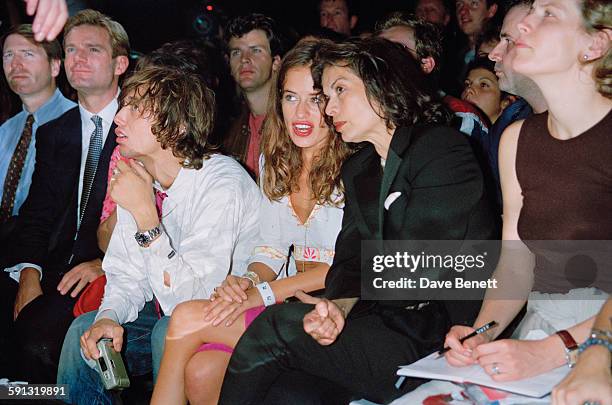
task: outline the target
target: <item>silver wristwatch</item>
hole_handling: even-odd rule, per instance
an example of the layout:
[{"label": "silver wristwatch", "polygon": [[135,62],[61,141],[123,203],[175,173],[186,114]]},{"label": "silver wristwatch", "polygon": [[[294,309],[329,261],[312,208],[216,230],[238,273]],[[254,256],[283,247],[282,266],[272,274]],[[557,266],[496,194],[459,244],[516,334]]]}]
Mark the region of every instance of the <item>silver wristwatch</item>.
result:
[{"label": "silver wristwatch", "polygon": [[152,242],[160,236],[162,232],[161,224],[151,229],[143,232],[136,232],[134,236],[137,243],[142,247],[146,248],[150,246]]}]

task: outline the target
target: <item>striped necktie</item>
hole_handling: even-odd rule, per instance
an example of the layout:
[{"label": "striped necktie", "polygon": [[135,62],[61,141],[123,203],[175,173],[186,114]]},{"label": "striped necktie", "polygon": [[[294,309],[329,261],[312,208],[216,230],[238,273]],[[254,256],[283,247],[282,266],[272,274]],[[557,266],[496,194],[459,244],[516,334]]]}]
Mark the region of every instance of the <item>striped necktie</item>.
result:
[{"label": "striped necktie", "polygon": [[102,124],[102,120],[100,116],[95,115],[90,118],[96,126],[91,136],[84,172],[82,192],[80,201],[79,224],[81,223],[84,213],[86,209],[97,167],[102,148],[103,129]]},{"label": "striped necktie", "polygon": [[31,113],[27,118],[25,125],[20,138],[12,156],[5,179],[2,199],[0,205],[0,223],[4,222],[12,216],[17,188],[21,177],[26,157],[32,137],[32,129],[34,117]]}]

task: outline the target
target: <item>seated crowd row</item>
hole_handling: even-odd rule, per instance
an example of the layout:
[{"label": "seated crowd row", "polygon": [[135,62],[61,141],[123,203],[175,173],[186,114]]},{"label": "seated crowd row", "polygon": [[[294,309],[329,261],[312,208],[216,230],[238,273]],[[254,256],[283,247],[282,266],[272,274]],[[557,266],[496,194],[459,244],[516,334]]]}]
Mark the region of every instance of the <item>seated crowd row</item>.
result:
[{"label": "seated crowd row", "polygon": [[[224,31],[231,74],[243,96],[242,109],[232,122],[220,122],[222,96],[214,50],[183,41],[165,45],[142,58],[119,86],[128,66],[129,40],[121,24],[89,8],[71,16],[64,28],[63,47],[66,77],[78,96],[78,105],[63,96],[54,83],[61,69],[62,50],[57,40],[36,42],[30,25],[15,26],[2,40],[4,73],[12,90],[19,95],[25,108],[0,126],[0,152],[11,151],[0,163],[2,199],[0,206],[0,263],[5,271],[0,284],[2,327],[0,375],[37,383],[69,384],[71,403],[113,403],[93,366],[100,338],[111,338],[114,349],[122,352],[130,377],[154,373],[154,404],[346,403],[359,397],[386,404],[400,397],[409,405],[411,392],[424,381],[411,379],[396,387],[396,370],[448,345],[447,362],[459,366],[478,364],[497,381],[529,378],[565,364],[567,354],[579,343],[593,375],[585,385],[573,374],[552,397],[559,404],[610,400],[610,294],[612,271],[605,269],[589,285],[573,286],[568,274],[584,271],[565,261],[549,262],[547,251],[529,240],[612,240],[612,20],[612,5],[603,0],[514,1],[506,10],[499,41],[485,59],[477,59],[468,67],[462,101],[440,91],[440,29],[411,15],[396,12],[378,23],[375,37],[337,40],[308,36],[287,51],[273,20],[258,13],[233,19]],[[362,301],[362,242],[374,240],[487,240],[516,240],[519,252],[502,252],[494,277],[512,284],[520,296],[501,300],[489,291],[482,302],[430,300]],[[461,344],[459,339],[494,319],[499,327]],[[546,332],[546,339],[523,340],[535,328]]]}]

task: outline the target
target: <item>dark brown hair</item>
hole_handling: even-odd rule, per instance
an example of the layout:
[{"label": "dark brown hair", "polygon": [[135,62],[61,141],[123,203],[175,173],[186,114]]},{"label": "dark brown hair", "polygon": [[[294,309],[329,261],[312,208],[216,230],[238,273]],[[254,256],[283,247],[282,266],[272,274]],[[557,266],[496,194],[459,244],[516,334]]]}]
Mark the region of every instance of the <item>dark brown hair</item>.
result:
[{"label": "dark brown hair", "polygon": [[214,153],[214,148],[208,147],[207,142],[208,137],[213,127],[215,106],[214,94],[206,85],[199,74],[189,72],[185,69],[177,69],[174,65],[164,66],[150,64],[142,67],[136,71],[124,83],[121,95],[121,106],[132,105],[152,119],[152,132],[163,149],[171,148],[174,156],[182,160],[182,166],[186,168],[201,169],[204,160]]},{"label": "dark brown hair", "polygon": [[[447,125],[450,120],[450,114],[440,101],[434,91],[428,86],[426,78],[419,65],[403,46],[379,37],[372,37],[363,39],[352,39],[341,44],[328,43],[320,53],[312,69],[315,86],[321,90],[321,79],[324,68],[331,65],[349,68],[363,81],[367,97],[372,107],[385,121],[388,128],[399,127],[408,127],[418,123],[427,123]],[[374,104],[381,107],[375,109]]]}]

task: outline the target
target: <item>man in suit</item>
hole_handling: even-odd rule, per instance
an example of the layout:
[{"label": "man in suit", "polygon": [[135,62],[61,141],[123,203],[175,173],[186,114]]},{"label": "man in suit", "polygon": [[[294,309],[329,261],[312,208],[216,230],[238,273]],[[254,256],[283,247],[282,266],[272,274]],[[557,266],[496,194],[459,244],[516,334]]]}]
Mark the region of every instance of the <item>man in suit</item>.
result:
[{"label": "man in suit", "polygon": [[[75,106],[73,102],[65,98],[56,86],[56,77],[60,74],[61,58],[61,45],[57,40],[41,42],[35,42],[34,33],[30,24],[24,24],[13,27],[2,40],[3,65],[4,74],[10,89],[18,95],[23,105],[23,109],[0,126],[0,244],[4,245],[9,241],[20,209],[28,194],[35,163],[35,142],[37,129],[46,123],[58,117]],[[3,260],[8,252],[3,249],[0,252],[0,264]]]},{"label": "man in suit", "polygon": [[60,117],[40,128],[37,139],[37,160],[29,195],[21,210],[11,266],[5,270],[8,274],[2,281],[2,290],[16,297],[13,308],[1,308],[5,311],[13,310],[15,321],[12,328],[14,343],[12,353],[19,360],[20,370],[11,370],[13,376],[33,382],[46,383],[55,381],[57,366],[63,338],[73,317],[72,309],[79,292],[90,282],[102,275],[101,264],[102,253],[97,246],[96,232],[106,190],[109,159],[116,144],[113,123],[113,119],[118,107],[117,99],[119,78],[128,67],[129,40],[121,24],[94,10],[84,10],[71,17],[66,26],[64,38],[65,64],[68,80],[77,91],[79,106],[70,110]]}]

